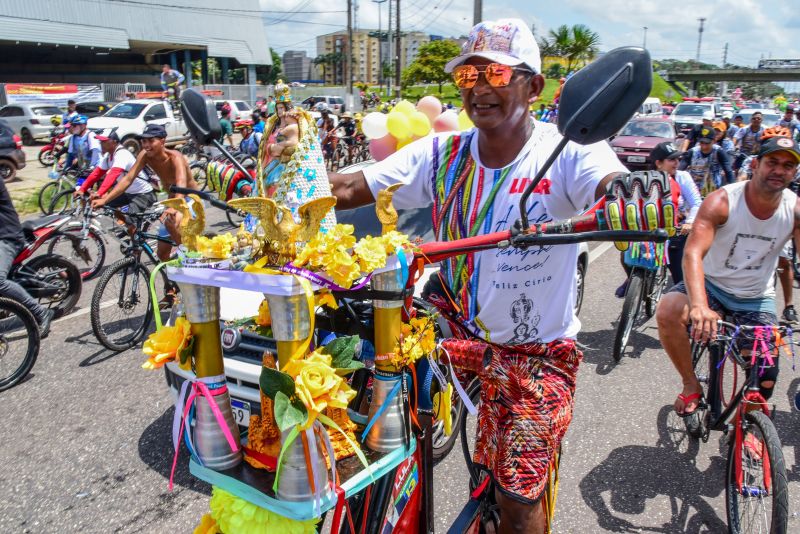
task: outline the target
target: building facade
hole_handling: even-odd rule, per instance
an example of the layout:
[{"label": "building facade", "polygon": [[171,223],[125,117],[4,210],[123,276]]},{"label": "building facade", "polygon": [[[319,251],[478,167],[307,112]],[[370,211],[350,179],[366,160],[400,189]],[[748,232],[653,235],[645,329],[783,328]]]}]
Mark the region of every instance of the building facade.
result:
[{"label": "building facade", "polygon": [[304,82],[315,81],[319,79],[318,68],[314,63],[312,58],[309,58],[306,51],[285,51],[282,57],[282,67],[283,75],[286,81],[291,81]]}]

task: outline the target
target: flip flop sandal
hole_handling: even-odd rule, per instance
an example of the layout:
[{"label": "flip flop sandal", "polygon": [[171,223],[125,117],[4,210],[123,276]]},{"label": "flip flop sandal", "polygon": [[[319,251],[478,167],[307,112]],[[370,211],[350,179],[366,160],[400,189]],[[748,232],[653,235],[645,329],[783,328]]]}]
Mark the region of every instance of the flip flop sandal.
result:
[{"label": "flip flop sandal", "polygon": [[[702,398],[702,393],[692,393],[694,394],[687,395],[679,394],[678,398],[684,402],[684,408],[691,402]],[[690,412],[686,412],[680,413],[676,412],[677,415],[684,418],[695,415],[698,410],[700,406],[698,402],[698,406]]]}]

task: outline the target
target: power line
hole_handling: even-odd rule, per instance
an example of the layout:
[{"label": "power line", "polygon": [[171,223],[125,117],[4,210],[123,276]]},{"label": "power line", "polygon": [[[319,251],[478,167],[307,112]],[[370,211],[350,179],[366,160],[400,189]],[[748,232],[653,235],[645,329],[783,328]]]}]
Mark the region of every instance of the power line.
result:
[{"label": "power line", "polygon": [[337,27],[339,28],[344,27],[340,24],[324,23],[310,21],[306,21],[294,19],[284,19],[276,20],[265,18],[265,20],[271,20],[268,25],[275,25],[288,22],[298,24],[317,25],[322,26]]}]

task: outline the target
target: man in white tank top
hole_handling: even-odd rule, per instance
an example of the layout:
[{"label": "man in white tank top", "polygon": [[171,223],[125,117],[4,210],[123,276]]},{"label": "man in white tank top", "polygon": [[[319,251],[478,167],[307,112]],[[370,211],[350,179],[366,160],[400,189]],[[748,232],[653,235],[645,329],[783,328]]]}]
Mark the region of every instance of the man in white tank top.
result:
[{"label": "man in white tank top", "polygon": [[[683,389],[674,406],[679,415],[689,415],[697,409],[700,400],[701,388],[692,368],[689,334],[696,340],[708,341],[716,337],[717,321],[727,314],[735,324],[758,325],[777,325],[775,302],[774,274],[782,248],[792,236],[800,244],[800,207],[797,196],[787,188],[794,178],[800,159],[800,147],[789,137],[774,137],[762,145],[755,163],[751,180],[727,185],[709,195],[701,206],[686,244],[683,258],[684,282],[677,284],[661,299],[657,312],[660,341],[682,379]],[[761,377],[762,394],[768,399],[777,377],[777,366]]]}]

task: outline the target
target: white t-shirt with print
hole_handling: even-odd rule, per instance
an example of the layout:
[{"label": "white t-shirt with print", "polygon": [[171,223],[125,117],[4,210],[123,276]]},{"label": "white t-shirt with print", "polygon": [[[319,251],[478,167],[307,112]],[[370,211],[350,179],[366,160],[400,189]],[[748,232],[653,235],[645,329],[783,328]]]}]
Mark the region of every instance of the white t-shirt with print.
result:
[{"label": "white t-shirt with print", "polygon": [[[130,151],[123,147],[118,147],[114,154],[108,153],[104,154],[98,165],[100,169],[107,171],[113,168],[120,168],[124,171],[122,176],[135,166],[136,159]],[[153,191],[153,187],[149,182],[145,173],[141,171],[124,192],[130,194],[138,194],[147,193]]]},{"label": "white t-shirt with print", "polygon": [[[580,330],[580,322],[574,314],[578,245],[552,246],[475,252],[475,263],[478,274],[476,315],[471,321],[470,328],[483,338],[496,343],[519,344],[550,341],[560,338],[574,338]],[[569,142],[528,200],[528,218],[532,224],[573,217],[595,203],[596,186],[608,173],[627,172],[606,142],[585,146]],[[483,189],[480,205],[488,198],[495,169],[483,167],[478,152],[479,131],[473,129],[469,132],[438,134],[412,143],[382,161],[362,169],[374,198],[380,190],[396,183],[406,184],[394,193],[394,207],[404,209],[425,207],[433,203],[434,138],[441,148],[450,136],[461,135],[463,140],[473,132],[470,151],[478,172],[482,167],[490,182]],[[489,228],[490,233],[510,228],[519,217],[519,197],[561,139],[555,125],[535,121],[533,134],[509,167],[509,174],[495,197]],[[472,212],[477,191],[474,186],[470,206]]]}]

